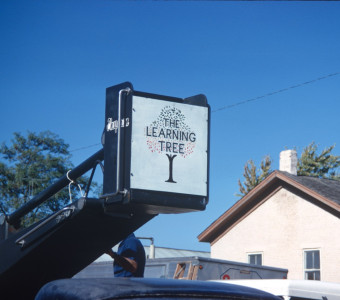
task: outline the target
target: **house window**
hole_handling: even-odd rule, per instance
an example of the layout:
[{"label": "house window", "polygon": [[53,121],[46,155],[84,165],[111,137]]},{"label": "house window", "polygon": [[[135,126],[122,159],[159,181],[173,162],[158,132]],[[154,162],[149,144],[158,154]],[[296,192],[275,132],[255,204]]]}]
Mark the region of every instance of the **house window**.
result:
[{"label": "house window", "polygon": [[304,276],[306,280],[320,280],[320,251],[318,250],[305,250],[304,253]]},{"label": "house window", "polygon": [[248,254],[248,263],[258,265],[262,265],[262,254],[260,253],[251,253],[253,254]]}]

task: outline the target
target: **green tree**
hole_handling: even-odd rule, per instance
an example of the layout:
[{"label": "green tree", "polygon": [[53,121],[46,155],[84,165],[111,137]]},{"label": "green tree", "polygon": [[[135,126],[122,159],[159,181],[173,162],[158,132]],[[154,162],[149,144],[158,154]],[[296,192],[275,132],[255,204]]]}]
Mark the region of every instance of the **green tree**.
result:
[{"label": "green tree", "polygon": [[241,197],[244,196],[267,177],[271,171],[271,166],[272,162],[271,158],[267,154],[263,159],[260,164],[260,168],[257,168],[253,160],[249,160],[245,165],[244,168],[244,172],[243,174],[245,179],[243,183],[242,184],[240,180],[238,180],[239,189],[240,193],[236,195]]},{"label": "green tree", "polygon": [[[11,140],[12,144],[8,147],[4,142],[0,148],[0,153],[2,156],[0,159],[0,201],[3,211],[10,213],[17,209],[27,202],[67,173],[73,166],[70,160],[69,145],[55,134],[48,131],[37,134],[33,132],[28,132],[26,137],[19,133],[14,133],[14,138]],[[70,202],[70,197],[68,187],[66,187],[36,208],[22,219],[22,225],[26,226],[31,224],[53,212],[57,211]],[[80,196],[78,186],[71,184],[71,194],[73,199]],[[85,186],[86,178],[81,178],[76,181],[81,185]]]},{"label": "green tree", "polygon": [[[340,180],[340,176],[338,172],[338,169],[340,165],[340,156],[336,156],[331,154],[335,146],[335,145],[329,147],[325,149],[319,154],[317,154],[318,150],[318,146],[313,142],[304,148],[300,158],[298,158],[297,169],[297,176],[307,176]],[[244,180],[243,185],[239,179],[238,181],[240,194],[236,195],[242,197],[244,196],[262,181],[270,174],[272,161],[270,156],[266,156],[262,161],[259,169],[257,168],[252,160],[248,161],[245,165],[244,170]]]},{"label": "green tree", "polygon": [[332,150],[334,149],[335,145],[333,145],[325,149],[319,154],[317,154],[318,146],[313,142],[306,147],[305,147],[302,153],[300,158],[298,159],[297,174],[300,176],[308,176],[322,178],[327,178],[331,179],[340,180],[340,177],[338,173],[338,169],[340,165],[340,156],[336,156],[331,154]]}]

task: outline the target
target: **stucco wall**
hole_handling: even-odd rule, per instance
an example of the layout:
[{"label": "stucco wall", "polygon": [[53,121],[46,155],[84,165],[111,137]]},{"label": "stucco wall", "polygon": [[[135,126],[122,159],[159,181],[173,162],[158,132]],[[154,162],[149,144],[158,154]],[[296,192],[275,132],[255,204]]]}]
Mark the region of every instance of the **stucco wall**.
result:
[{"label": "stucco wall", "polygon": [[340,219],[336,217],[317,206],[299,197],[285,189],[281,189],[249,215],[229,231],[211,246],[211,257],[215,258],[231,260],[243,262],[247,262],[248,253],[258,252],[262,252],[263,256],[263,265],[285,268],[289,269],[288,279],[304,279],[304,262],[303,251],[309,249],[320,249],[321,277],[322,281],[340,282]]}]

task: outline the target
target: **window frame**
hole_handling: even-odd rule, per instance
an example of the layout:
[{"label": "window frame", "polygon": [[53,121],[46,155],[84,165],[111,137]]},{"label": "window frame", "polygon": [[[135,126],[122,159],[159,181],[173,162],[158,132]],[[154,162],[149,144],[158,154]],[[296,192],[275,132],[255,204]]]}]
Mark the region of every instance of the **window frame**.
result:
[{"label": "window frame", "polygon": [[[263,265],[263,252],[250,252],[248,253],[247,254],[247,262],[250,264],[261,266]],[[251,260],[250,261],[251,256],[255,256],[255,264],[254,264],[250,262]],[[257,256],[260,256],[261,260],[261,262],[259,265],[257,262]]]},{"label": "window frame", "polygon": [[[311,248],[313,249],[303,249],[303,276],[304,280],[312,280],[321,281],[321,253],[320,249],[316,248]],[[307,259],[308,259],[307,254],[309,253],[313,253],[312,262],[312,267],[308,268],[307,267],[308,262]],[[317,258],[314,257],[315,253],[319,253]],[[309,278],[308,278],[311,273],[312,275],[313,279]]]}]

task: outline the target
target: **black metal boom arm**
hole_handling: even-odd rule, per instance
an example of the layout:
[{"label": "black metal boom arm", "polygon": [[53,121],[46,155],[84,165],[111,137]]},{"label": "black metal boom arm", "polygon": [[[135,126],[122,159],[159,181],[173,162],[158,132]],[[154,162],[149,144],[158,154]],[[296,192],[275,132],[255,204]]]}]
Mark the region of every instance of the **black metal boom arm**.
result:
[{"label": "black metal boom arm", "polygon": [[[11,214],[7,216],[7,222],[13,226],[17,226],[23,216],[32,210],[46,200],[68,185],[70,181],[65,174],[63,177],[33,198]],[[74,180],[81,176],[94,167],[96,162],[104,160],[104,149],[101,149],[89,158],[73,169],[69,173],[69,178]]]}]

